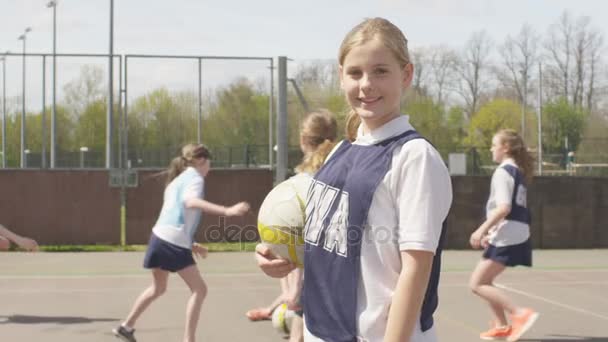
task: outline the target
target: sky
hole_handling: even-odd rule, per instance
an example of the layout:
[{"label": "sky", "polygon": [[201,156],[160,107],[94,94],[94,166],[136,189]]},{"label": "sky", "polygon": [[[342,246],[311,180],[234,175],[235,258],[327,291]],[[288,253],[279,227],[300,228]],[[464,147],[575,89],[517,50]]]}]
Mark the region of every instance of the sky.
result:
[{"label": "sky", "polygon": [[[299,63],[314,59],[335,59],[341,40],[350,29],[364,18],[378,16],[389,19],[403,30],[413,48],[436,45],[445,45],[455,48],[461,47],[473,32],[484,29],[499,44],[508,35],[515,35],[526,22],[543,35],[566,9],[576,16],[591,16],[592,24],[601,31],[608,35],[608,1],[596,0],[379,0],[308,0],[299,2],[288,0],[115,0],[114,5],[114,54],[158,54],[275,57],[286,56],[293,60],[288,67],[292,73]],[[57,53],[109,53],[109,37],[110,0],[58,0],[57,15]],[[0,0],[0,51],[22,52],[22,42],[16,39],[28,26],[33,29],[27,36],[27,52],[52,53],[52,10],[46,7],[47,0]],[[129,83],[142,92],[159,84],[187,88],[197,84],[195,61],[164,61],[134,63]],[[237,71],[249,75],[267,74],[267,63],[247,63],[206,64],[202,72],[208,80]],[[39,106],[41,95],[41,65],[32,58],[26,64],[28,71],[27,82],[28,104]],[[21,94],[21,62],[19,57],[11,57],[7,64],[7,97]],[[81,64],[93,62],[92,59],[72,63],[64,60],[58,70],[58,81],[61,86],[71,80]],[[108,62],[96,58],[94,62],[105,68]],[[46,70],[50,76],[50,63]]]}]

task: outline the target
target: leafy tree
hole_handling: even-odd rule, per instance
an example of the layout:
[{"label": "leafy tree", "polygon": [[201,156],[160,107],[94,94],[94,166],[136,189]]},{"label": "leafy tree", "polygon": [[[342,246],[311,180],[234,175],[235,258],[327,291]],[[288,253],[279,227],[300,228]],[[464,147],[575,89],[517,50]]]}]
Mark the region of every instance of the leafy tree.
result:
[{"label": "leafy tree", "polygon": [[521,108],[519,104],[509,100],[503,99],[495,99],[482,106],[478,112],[474,114],[469,126],[468,135],[464,142],[468,145],[483,149],[489,147],[493,136],[498,130],[508,128],[517,130],[520,128]]},{"label": "leafy tree", "polygon": [[178,101],[185,101],[186,96],[172,96],[166,88],[160,88],[133,101],[133,105],[129,107],[129,111],[127,119],[129,128],[128,133],[128,143],[131,157],[143,161],[145,165],[164,166],[175,154],[181,145],[196,140],[196,127],[197,123],[191,109],[185,110],[189,106]]},{"label": "leafy tree", "polygon": [[217,89],[216,97],[216,101],[210,108],[210,112],[204,123],[205,140],[207,144],[215,146],[256,144],[267,144],[268,130],[268,96],[257,93],[250,82],[245,79],[239,79],[226,88]]},{"label": "leafy tree", "polygon": [[90,103],[103,99],[106,93],[106,89],[103,76],[104,72],[101,67],[93,65],[85,65],[80,68],[80,73],[78,77],[68,83],[63,87],[65,104],[71,115],[75,118],[83,112]]},{"label": "leafy tree", "polygon": [[543,140],[543,150],[549,153],[559,153],[564,151],[566,138],[568,141],[569,150],[573,151],[577,150],[581,140],[586,121],[588,117],[588,113],[581,108],[568,103],[566,99],[562,97],[552,102],[547,103],[543,108],[542,118]]},{"label": "leafy tree", "polygon": [[417,131],[427,139],[432,142],[437,149],[443,153],[447,153],[450,145],[450,137],[446,133],[447,127],[443,109],[440,105],[435,103],[431,97],[421,96],[416,96],[414,100],[406,103],[405,107],[405,111],[410,117],[410,121]]},{"label": "leafy tree", "polygon": [[466,128],[464,108],[457,106],[450,108],[447,113],[446,124],[447,131],[450,137],[449,141],[452,146],[458,148],[464,144],[464,140],[466,136]]},{"label": "leafy tree", "polygon": [[[107,101],[103,99],[99,99],[87,104],[79,118],[74,130],[74,140],[70,150],[77,151],[80,147],[85,146],[91,150],[100,151],[100,152],[105,151],[106,137],[106,129]],[[114,120],[117,126],[120,123],[116,120]]]}]

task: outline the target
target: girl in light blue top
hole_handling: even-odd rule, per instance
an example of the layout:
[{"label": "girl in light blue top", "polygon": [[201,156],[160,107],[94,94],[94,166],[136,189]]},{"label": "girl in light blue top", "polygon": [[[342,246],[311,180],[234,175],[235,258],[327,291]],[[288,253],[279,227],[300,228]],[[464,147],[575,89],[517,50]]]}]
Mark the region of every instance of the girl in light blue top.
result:
[{"label": "girl in light blue top", "polygon": [[153,283],[141,293],[135,302],[126,320],[112,332],[124,341],[136,341],[133,328],[138,318],[153,301],[165,292],[169,273],[176,272],[186,283],[192,291],[187,307],[186,327],[183,342],[195,342],[196,329],[202,304],[208,290],[194,261],[193,254],[204,258],[207,254],[206,248],[194,242],[194,237],[199,224],[202,212],[216,215],[233,216],[243,216],[249,209],[249,204],[241,202],[230,207],[221,206],[204,200],[204,177],[209,173],[211,156],[206,146],[199,144],[188,144],[183,147],[181,155],[173,159],[167,170],[167,185],[164,192],[163,206],[152,233],[144,260],[144,267],[152,270]]}]

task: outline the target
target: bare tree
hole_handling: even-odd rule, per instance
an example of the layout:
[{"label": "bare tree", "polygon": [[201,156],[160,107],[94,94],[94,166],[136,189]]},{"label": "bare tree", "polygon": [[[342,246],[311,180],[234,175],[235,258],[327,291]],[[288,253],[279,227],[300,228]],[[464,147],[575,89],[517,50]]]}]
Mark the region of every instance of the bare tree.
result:
[{"label": "bare tree", "polygon": [[313,85],[324,89],[327,88],[335,88],[339,83],[339,76],[336,63],[332,60],[311,60],[299,64],[294,78],[299,85]]},{"label": "bare tree", "polygon": [[588,54],[590,39],[590,33],[589,29],[590,19],[589,17],[584,16],[579,18],[578,18],[575,30],[575,43],[573,52],[575,65],[574,72],[573,88],[572,93],[573,98],[572,103],[576,106],[582,106],[586,74],[586,58]]},{"label": "bare tree", "polygon": [[602,33],[595,31],[591,33],[589,38],[590,42],[589,61],[589,77],[587,89],[588,89],[586,96],[586,102],[587,108],[592,112],[595,108],[595,101],[594,96],[596,92],[596,75],[600,72],[601,56],[604,41]]},{"label": "bare tree", "polygon": [[79,115],[83,113],[88,104],[104,98],[104,88],[103,69],[94,65],[85,65],[80,68],[80,72],[79,77],[67,83],[64,87],[66,105],[69,109],[72,119],[77,119]]},{"label": "bare tree", "polygon": [[564,12],[556,23],[549,27],[549,38],[545,45],[552,63],[548,68],[556,71],[549,73],[557,77],[561,90],[554,94],[563,96],[573,105],[590,109],[594,107],[594,98],[598,88],[597,81],[597,75],[600,69],[602,47],[603,49],[603,36],[602,32],[593,27],[590,18],[586,16],[573,18],[568,12]]},{"label": "bare tree", "polygon": [[453,87],[454,79],[454,75],[456,71],[458,63],[458,56],[456,52],[445,46],[439,46],[432,49],[431,55],[430,66],[431,69],[433,82],[436,88],[436,102],[442,104],[446,96],[445,93]]},{"label": "bare tree", "polygon": [[466,43],[462,54],[460,63],[458,70],[462,80],[458,87],[458,91],[465,101],[466,113],[469,119],[476,112],[482,92],[486,78],[483,73],[487,66],[487,61],[492,44],[491,40],[485,31],[476,31],[469,39]]},{"label": "bare tree", "polygon": [[558,74],[560,78],[559,80],[561,90],[560,94],[570,101],[569,95],[570,81],[570,64],[572,56],[572,49],[574,38],[574,28],[570,14],[566,11],[564,11],[556,23],[552,24],[549,28],[548,38],[545,44],[545,47],[553,63],[552,68],[555,69],[555,74]]},{"label": "bare tree", "polygon": [[428,85],[427,83],[429,76],[428,68],[430,63],[429,62],[428,51],[424,48],[419,48],[415,49],[411,49],[410,53],[411,59],[414,65],[414,75],[412,83],[413,88],[418,94],[422,95],[426,95],[428,91]]},{"label": "bare tree", "polygon": [[537,46],[539,38],[530,25],[526,24],[521,29],[519,33],[516,37],[507,36],[504,43],[500,48],[501,53],[504,65],[504,78],[503,82],[507,85],[514,88],[517,94],[519,101],[525,106],[527,102],[527,96],[529,81],[530,77],[538,59]]}]

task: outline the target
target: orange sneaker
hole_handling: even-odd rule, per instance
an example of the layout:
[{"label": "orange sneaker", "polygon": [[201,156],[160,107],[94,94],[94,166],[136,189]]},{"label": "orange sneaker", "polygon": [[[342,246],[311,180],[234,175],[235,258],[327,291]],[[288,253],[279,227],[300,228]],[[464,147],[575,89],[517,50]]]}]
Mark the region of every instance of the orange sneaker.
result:
[{"label": "orange sneaker", "polygon": [[510,326],[506,326],[502,327],[493,327],[487,331],[481,333],[480,335],[480,339],[487,340],[503,340],[505,339],[511,334],[512,330]]},{"label": "orange sneaker", "polygon": [[522,336],[530,329],[537,319],[539,315],[539,313],[532,310],[533,309],[525,308],[519,313],[511,316],[512,332],[506,341],[513,342],[518,341],[521,336]]}]

